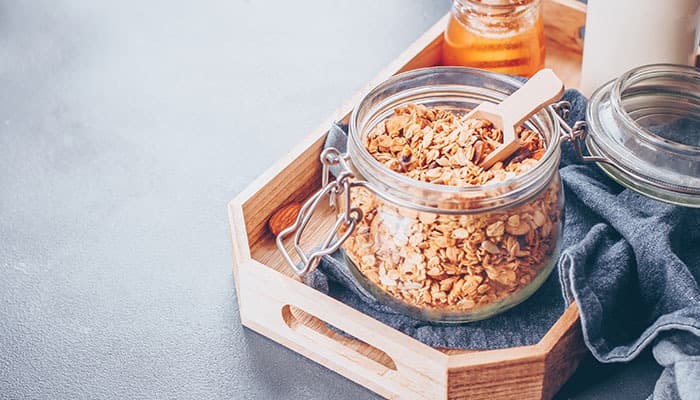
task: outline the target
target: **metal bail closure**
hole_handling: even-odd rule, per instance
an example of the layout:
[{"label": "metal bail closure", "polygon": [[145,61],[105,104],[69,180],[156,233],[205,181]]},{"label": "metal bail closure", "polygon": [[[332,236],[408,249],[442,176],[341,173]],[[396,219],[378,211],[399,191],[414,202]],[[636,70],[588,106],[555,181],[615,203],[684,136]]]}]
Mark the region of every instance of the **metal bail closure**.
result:
[{"label": "metal bail closure", "polygon": [[[321,154],[320,159],[323,166],[322,179],[322,188],[307,200],[302,206],[294,224],[280,232],[276,239],[277,246],[284,258],[295,273],[302,277],[315,269],[323,257],[336,251],[353,232],[357,224],[363,217],[362,211],[358,208],[351,208],[350,190],[354,186],[365,186],[363,181],[351,181],[354,176],[347,163],[348,159],[347,154],[341,154],[339,150],[331,147],[324,150]],[[343,195],[344,206],[338,215],[335,223],[317,249],[307,254],[300,246],[302,234],[322,200],[328,195],[331,209],[336,209],[337,199],[340,195]],[[300,259],[300,264],[295,263],[284,244],[284,240],[294,233],[293,239],[294,249]],[[330,167],[338,166],[341,170],[332,181]]]},{"label": "metal bail closure", "polygon": [[571,109],[571,103],[567,101],[560,101],[552,106],[560,126],[564,130],[560,137],[560,141],[566,141],[571,143],[578,159],[583,162],[593,162],[604,163],[612,165],[611,161],[603,157],[591,156],[583,155],[582,144],[586,137],[588,127],[586,121],[577,121],[572,128],[565,120],[568,116]]}]

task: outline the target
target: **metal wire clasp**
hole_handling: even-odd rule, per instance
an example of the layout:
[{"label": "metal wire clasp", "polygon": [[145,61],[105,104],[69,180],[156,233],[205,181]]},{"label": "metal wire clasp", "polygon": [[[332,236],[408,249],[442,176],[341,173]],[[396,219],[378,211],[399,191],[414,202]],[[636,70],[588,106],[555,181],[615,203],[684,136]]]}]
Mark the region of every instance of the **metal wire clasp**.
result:
[{"label": "metal wire clasp", "polygon": [[588,127],[586,121],[578,121],[574,123],[573,127],[568,124],[565,119],[567,118],[571,108],[571,103],[567,101],[561,101],[552,105],[552,106],[560,126],[563,130],[563,132],[560,136],[560,141],[564,141],[571,142],[577,157],[577,158],[583,162],[597,162],[610,164],[611,162],[605,158],[594,156],[587,156],[583,154],[582,142],[586,139]]},{"label": "metal wire clasp", "polygon": [[[294,224],[280,232],[276,239],[277,247],[293,271],[299,276],[303,276],[312,271],[317,267],[322,257],[334,253],[352,233],[363,215],[360,208],[351,208],[350,190],[354,186],[364,185],[364,181],[353,181],[354,175],[348,165],[349,156],[332,147],[324,150],[321,154],[320,159],[323,166],[322,175],[322,188],[304,203]],[[333,210],[337,209],[338,199],[341,195],[344,202],[341,213],[339,212],[335,223],[319,247],[308,254],[304,252],[300,244],[302,235],[318,206],[325,197],[329,196],[330,205]],[[284,244],[284,240],[288,237],[295,232],[293,240],[294,249],[300,259],[300,263],[295,263]],[[339,167],[336,177],[332,180],[331,167]],[[345,227],[345,231],[341,233],[341,227]]]}]

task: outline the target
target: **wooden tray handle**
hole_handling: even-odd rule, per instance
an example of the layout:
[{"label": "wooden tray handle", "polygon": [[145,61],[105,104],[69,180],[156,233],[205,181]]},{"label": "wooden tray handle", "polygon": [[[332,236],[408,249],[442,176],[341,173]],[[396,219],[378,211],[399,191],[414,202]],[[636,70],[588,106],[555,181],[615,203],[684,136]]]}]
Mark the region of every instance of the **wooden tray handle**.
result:
[{"label": "wooden tray handle", "polygon": [[[279,315],[288,329],[286,336],[290,341],[309,349],[313,349],[312,353],[302,352],[309,357],[323,359],[323,363],[341,374],[361,383],[387,398],[410,398],[421,392],[420,398],[437,398],[442,397],[446,383],[440,381],[443,377],[437,379],[429,372],[434,369],[429,367],[430,363],[420,355],[421,351],[399,351],[390,347],[401,344],[385,342],[386,335],[376,332],[367,331],[362,328],[355,329],[356,324],[346,324],[345,333],[353,338],[344,335],[338,332],[336,326],[324,321],[331,318],[321,319],[299,307],[289,304],[281,307]],[[389,355],[397,353],[399,358]],[[342,313],[335,316],[342,318]],[[347,319],[354,318],[348,314]]]},{"label": "wooden tray handle", "polygon": [[[323,294],[299,281],[291,279],[252,260],[241,265],[239,271],[240,287],[239,300],[243,303],[241,317],[245,325],[318,362],[388,398],[415,398],[418,392],[420,398],[444,398],[447,377],[444,373],[447,363],[447,356],[407,336],[398,334],[395,330],[336,300],[327,298]],[[349,337],[328,327],[340,327]]]},{"label": "wooden tray handle", "polygon": [[[369,368],[391,380],[397,372],[397,366],[393,359],[385,352],[363,341],[364,346],[370,347],[369,355],[357,351],[348,346],[352,339],[344,336],[337,332],[330,329],[323,321],[301,309],[290,305],[282,306],[281,315],[286,325],[297,334],[303,336],[317,345],[325,347],[331,352],[343,355],[343,359],[347,361],[352,368]],[[336,330],[340,330],[333,326]]]}]

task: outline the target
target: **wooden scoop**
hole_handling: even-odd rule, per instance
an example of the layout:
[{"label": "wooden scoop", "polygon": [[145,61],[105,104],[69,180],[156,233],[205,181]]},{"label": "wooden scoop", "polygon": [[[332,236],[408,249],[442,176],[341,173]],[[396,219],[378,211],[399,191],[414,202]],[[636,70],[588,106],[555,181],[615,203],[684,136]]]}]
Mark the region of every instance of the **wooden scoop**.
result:
[{"label": "wooden scoop", "polygon": [[480,165],[483,169],[487,169],[497,162],[505,159],[514,153],[520,146],[519,140],[515,133],[515,127],[521,124],[544,107],[560,99],[564,91],[564,86],[562,82],[551,69],[543,69],[538,72],[521,87],[498,105],[488,102],[483,103],[466,115],[465,119],[474,118],[486,119],[492,122],[495,127],[503,131],[503,144],[498,147],[483,160]]}]

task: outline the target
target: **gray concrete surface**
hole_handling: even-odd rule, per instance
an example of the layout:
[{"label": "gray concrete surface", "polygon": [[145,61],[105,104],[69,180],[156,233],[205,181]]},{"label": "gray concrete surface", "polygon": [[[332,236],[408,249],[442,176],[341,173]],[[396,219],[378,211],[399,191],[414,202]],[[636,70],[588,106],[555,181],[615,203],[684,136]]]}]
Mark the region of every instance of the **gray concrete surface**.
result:
[{"label": "gray concrete surface", "polygon": [[[225,203],[370,78],[449,8],[448,1],[413,0],[273,1],[129,1],[109,2],[39,0],[0,2],[0,399],[144,399],[167,398],[200,399],[374,399],[370,392],[272,342],[241,327],[233,285]],[[650,391],[658,371],[648,357],[633,367],[600,367],[592,362],[562,391],[561,398],[641,398]]]}]

